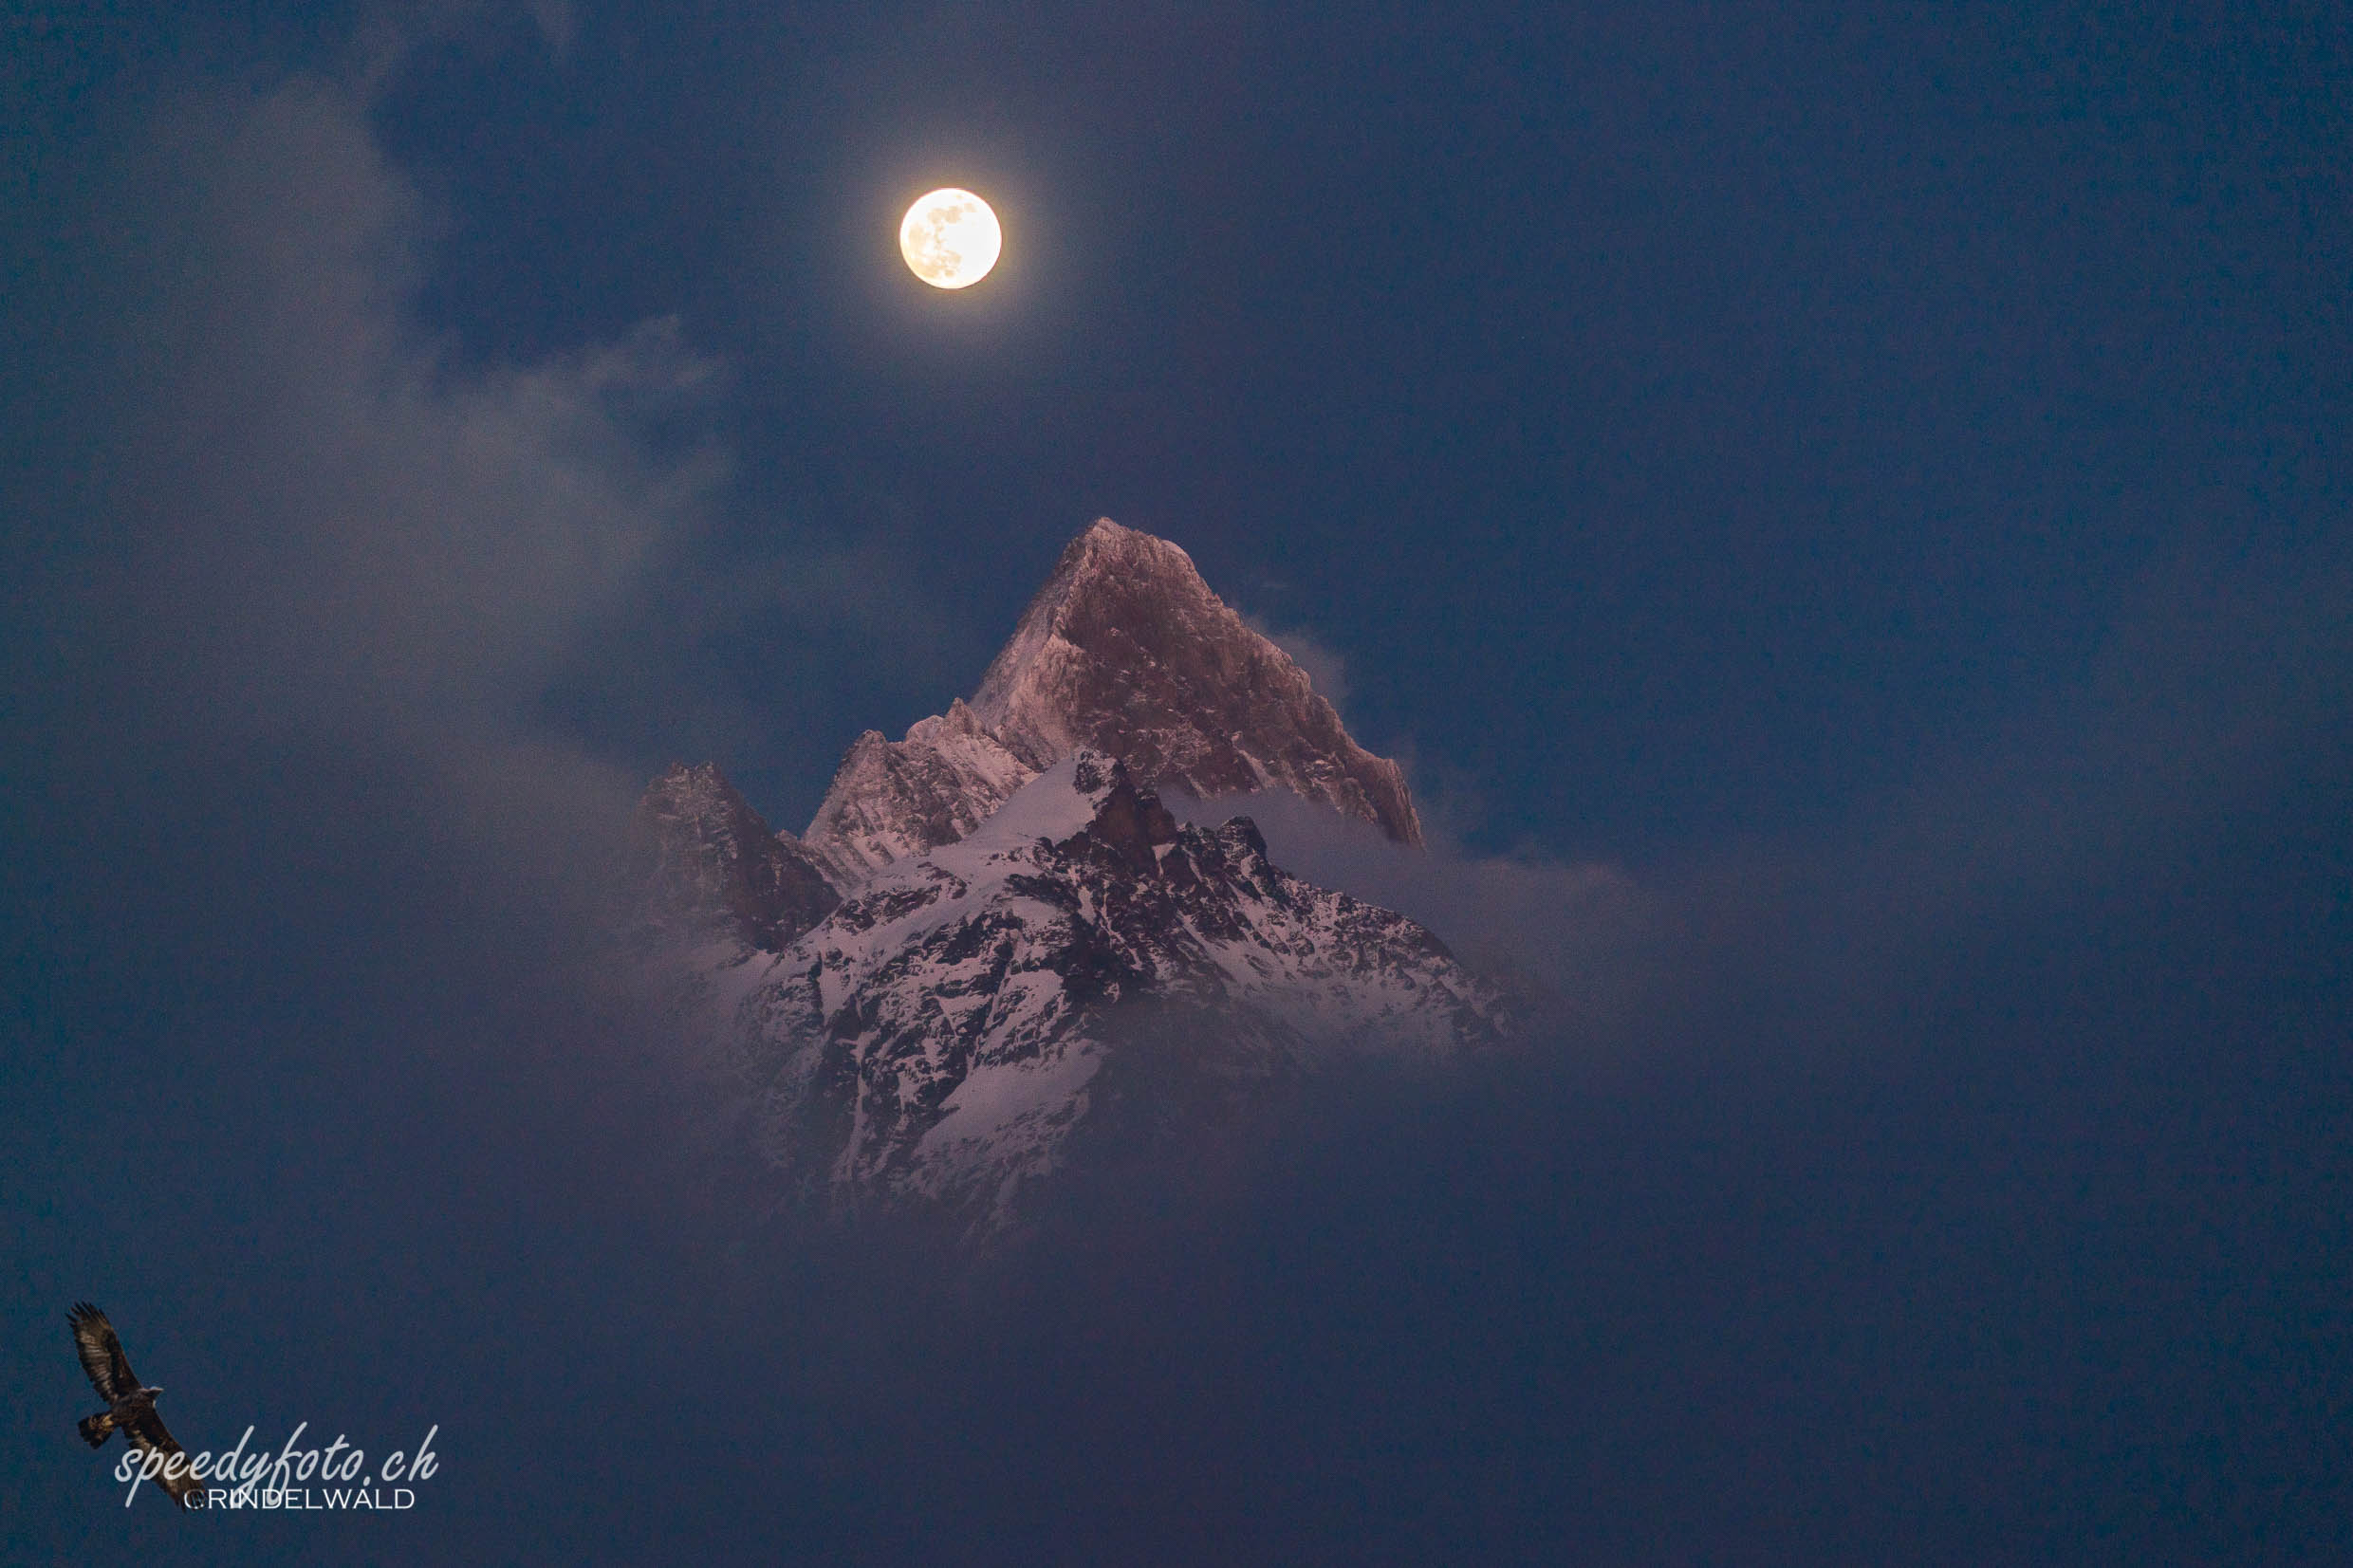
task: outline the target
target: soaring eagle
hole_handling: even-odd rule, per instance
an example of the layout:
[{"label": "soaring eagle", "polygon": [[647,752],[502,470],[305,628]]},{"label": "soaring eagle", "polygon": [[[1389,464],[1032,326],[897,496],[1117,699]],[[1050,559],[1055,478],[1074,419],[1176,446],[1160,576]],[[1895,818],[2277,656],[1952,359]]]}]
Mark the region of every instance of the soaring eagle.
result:
[{"label": "soaring eagle", "polygon": [[[99,1395],[109,1404],[105,1411],[83,1418],[79,1424],[80,1434],[94,1448],[102,1448],[110,1434],[120,1429],[129,1445],[142,1455],[161,1454],[163,1463],[183,1452],[157,1413],[155,1400],[162,1388],[142,1386],[130,1366],[118,1335],[102,1312],[87,1301],[75,1303],[68,1317],[81,1364]],[[203,1490],[203,1483],[190,1476],[182,1466],[176,1477],[159,1469],[153,1479],[184,1508],[199,1505],[190,1500]]]}]

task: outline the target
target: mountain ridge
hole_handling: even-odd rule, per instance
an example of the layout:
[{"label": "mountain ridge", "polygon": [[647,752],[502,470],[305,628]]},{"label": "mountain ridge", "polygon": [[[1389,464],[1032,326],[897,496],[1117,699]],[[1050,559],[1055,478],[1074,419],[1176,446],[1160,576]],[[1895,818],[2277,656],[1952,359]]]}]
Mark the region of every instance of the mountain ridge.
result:
[{"label": "mountain ridge", "polygon": [[1116,760],[1082,749],[1028,783],[974,834],[872,876],[813,928],[732,983],[727,1025],[768,1109],[771,1157],[834,1208],[915,1204],[947,1209],[980,1235],[1018,1220],[1031,1187],[1063,1170],[1070,1141],[1100,1111],[1099,1077],[1143,1030],[1184,1038],[1178,1075],[1190,1098],[1211,1106],[1308,1077],[1338,1060],[1373,1055],[1436,1064],[1505,1038],[1510,1022],[1502,992],[1464,968],[1437,936],[1405,916],[1305,882],[1274,866],[1248,817],[1212,827],[1183,825]]}]

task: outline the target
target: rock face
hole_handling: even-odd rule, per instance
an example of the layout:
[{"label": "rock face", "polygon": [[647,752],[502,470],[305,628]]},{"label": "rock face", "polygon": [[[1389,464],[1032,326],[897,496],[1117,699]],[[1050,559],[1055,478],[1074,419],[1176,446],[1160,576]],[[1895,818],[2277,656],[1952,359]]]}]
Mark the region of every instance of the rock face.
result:
[{"label": "rock face", "polygon": [[974,833],[875,874],[823,921],[735,985],[732,1026],[762,1076],[775,1155],[804,1188],[841,1208],[914,1203],[948,1211],[977,1234],[1012,1223],[1030,1186],[1065,1168],[1079,1140],[1143,1082],[1205,1115],[1346,1054],[1374,1052],[1432,1063],[1499,1039],[1506,1019],[1498,991],[1464,969],[1431,932],[1405,917],[1307,884],[1272,866],[1254,825],[1239,817],[1218,828],[1182,827],[1116,760],[1084,749],[1026,784]]},{"label": "rock face", "polygon": [[636,824],[643,894],[639,918],[658,932],[688,938],[714,931],[728,932],[755,949],[775,950],[813,926],[841,901],[823,872],[790,835],[774,833],[713,763],[692,767],[676,764],[649,785],[637,809]]},{"label": "rock face", "polygon": [[1393,839],[1418,844],[1422,834],[1399,767],[1359,747],[1299,666],[1216,598],[1177,545],[1103,519],[1072,542],[982,681],[972,710],[1011,750],[1041,767],[1084,746],[1115,758],[1154,787],[1178,786],[1202,797],[1279,787],[1380,825]]},{"label": "rock face", "polygon": [[975,1237],[1016,1224],[1038,1185],[1147,1130],[1215,1128],[1332,1064],[1371,1054],[1432,1064],[1497,1041],[1508,1025],[1502,997],[1416,922],[1283,873],[1247,817],[1214,829],[1178,826],[1155,791],[1173,784],[1199,796],[1285,787],[1418,843],[1420,829],[1399,767],[1360,748],[1293,661],[1218,600],[1176,546],[1102,520],[1071,543],[969,704],[960,700],[894,742],[871,730],[853,743],[805,838],[772,832],[713,766],[671,768],[647,790],[639,817],[647,867],[640,922],[679,958],[700,1008],[755,1088],[773,1156],[802,1192],[834,1209],[910,1208],[947,1215]]},{"label": "rock face", "polygon": [[853,885],[884,865],[956,840],[976,828],[1038,770],[987,731],[959,698],[945,715],[919,720],[900,742],[888,742],[879,731],[866,731],[852,746],[804,839],[839,885]]},{"label": "rock face", "polygon": [[1399,767],[1358,746],[1303,670],[1214,595],[1180,547],[1101,519],[1069,544],[971,700],[915,725],[899,743],[869,730],[853,745],[803,839],[844,888],[897,859],[955,841],[1043,769],[1085,747],[1118,760],[1142,784],[1206,797],[1281,787],[1379,825],[1394,839],[1418,844],[1422,833]]}]

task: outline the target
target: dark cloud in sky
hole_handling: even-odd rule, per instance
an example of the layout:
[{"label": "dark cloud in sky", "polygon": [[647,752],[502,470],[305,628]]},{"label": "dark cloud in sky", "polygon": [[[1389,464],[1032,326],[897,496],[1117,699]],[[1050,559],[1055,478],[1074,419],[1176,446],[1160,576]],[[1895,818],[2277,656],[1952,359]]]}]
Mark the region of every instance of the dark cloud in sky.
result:
[{"label": "dark cloud in sky", "polygon": [[[11,1547],[30,1560],[150,1550],[160,1561],[2335,1561],[2344,1555],[2353,1393],[2353,795],[2348,586],[2334,447],[2336,322],[2259,230],[2305,211],[2325,259],[2342,79],[2318,30],[2135,66],[2103,33],[1988,78],[1986,112],[2084,105],[2047,155],[2002,153],[2034,189],[2111,204],[2032,222],[1982,202],[1987,172],[1908,163],[1918,185],[1861,194],[1875,102],[1950,127],[1962,89],[1868,65],[1990,67],[1973,34],[1760,40],[1694,9],[1521,41],[1140,12],[1070,31],[449,11],[421,43],[324,46],[262,15],[258,81],[199,48],[88,46],[0,84],[42,100],[7,228],[1,1456]],[[1061,537],[1099,509],[1176,533],[1235,594],[1346,656],[1352,714],[1411,741],[1448,802],[1508,802],[1425,860],[1321,827],[1289,807],[1253,808],[1288,864],[1414,912],[1561,1000],[1518,1050],[1440,1083],[1316,1084],[1280,1137],[1210,1180],[1144,1172],[1075,1199],[1028,1248],[974,1274],[905,1236],[807,1233],[770,1214],[724,1099],[602,956],[597,904],[641,777],[680,747],[733,765],[789,821],[856,728],[895,727],[966,689]],[[1039,170],[1035,211],[1132,260],[1159,211],[1146,198],[1092,229],[1072,217],[1109,173],[1229,214],[1126,278],[1136,312],[1077,256],[1008,274],[1006,352],[959,363],[826,246],[848,195],[797,210],[750,187],[809,191],[920,164],[881,85],[954,44],[999,71],[1007,96],[973,115],[989,155]],[[372,1450],[440,1428],[441,1469],[413,1514],[192,1519],[125,1510],[69,1424],[85,1410],[62,1313],[101,1301],[192,1444],[346,1431]],[[1531,168],[1665,260],[1656,296],[1572,246],[1582,315],[1492,259]],[[1364,286],[1427,303],[1361,320],[1345,292],[1294,296],[1377,219],[1292,187],[1360,158],[1402,157],[1414,272]],[[2024,257],[2064,241],[2057,294],[1958,253],[1907,297],[1940,201]],[[2154,335],[2180,281],[2134,241],[2140,188],[2083,175],[2124,167],[2187,204],[2192,324]],[[1584,531],[1509,492],[1489,438],[1594,481]],[[1785,496],[1829,473],[1839,519],[1776,535],[1712,485]],[[1537,360],[1651,345],[1617,397],[1536,385]],[[807,135],[695,172],[760,85]],[[1779,235],[1806,266],[1738,311],[1726,257]],[[803,279],[749,282],[735,247],[802,220]],[[2254,323],[2240,403],[2206,380],[2220,323]],[[1862,405],[1974,341],[1978,358],[1892,415]],[[1540,70],[1664,62],[1590,96],[1541,88]],[[1281,90],[1290,60],[1316,85],[1387,96],[1389,120]],[[2093,261],[2133,257],[2156,294],[2104,305]],[[1199,101],[1121,61],[1211,58]],[[2242,104],[2200,157],[2168,115]],[[2029,461],[2008,390],[2066,438]],[[1245,320],[1181,311],[1188,267]],[[1843,756],[1832,812],[1790,802]],[[1693,659],[1726,661],[1716,699],[1695,700]]]}]

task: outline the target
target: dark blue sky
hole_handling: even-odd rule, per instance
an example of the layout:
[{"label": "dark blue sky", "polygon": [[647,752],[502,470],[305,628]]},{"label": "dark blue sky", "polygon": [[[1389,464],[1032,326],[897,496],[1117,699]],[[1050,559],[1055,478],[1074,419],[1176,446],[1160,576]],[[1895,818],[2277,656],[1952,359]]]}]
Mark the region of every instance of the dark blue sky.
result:
[{"label": "dark blue sky", "polygon": [[[820,1560],[2343,1561],[2353,1004],[2353,23],[2336,7],[599,7],[8,6],[0,59],[0,873],[7,981],[8,1529],[43,1557],[190,1522],[120,1508],[79,1448],[64,1307],[97,1296],[189,1417],[450,1430],[444,1497],[398,1529],[180,1529],[218,1560],[647,1559],[681,1543]],[[597,867],[637,784],[673,758],[719,760],[779,825],[805,822],[844,746],[966,693],[1065,540],[1098,513],[1176,539],[1231,601],[1344,660],[1350,725],[1408,770],[1459,851],[1420,871],[1318,856],[1590,1001],[1551,1048],[1428,1104],[1372,1089],[1286,1145],[1207,1218],[1074,1217],[1073,1245],[1001,1292],[932,1301],[891,1270],[744,1230],[706,1108],[577,970]],[[916,284],[891,248],[905,200],[943,182],[987,194],[1009,231],[999,271],[954,296]],[[715,1436],[694,1339],[715,1320],[739,1338],[745,1397],[777,1425]],[[595,1503],[567,1465],[504,1449],[510,1414],[598,1423]],[[1579,904],[1587,861],[1624,868],[1625,908]]]}]

